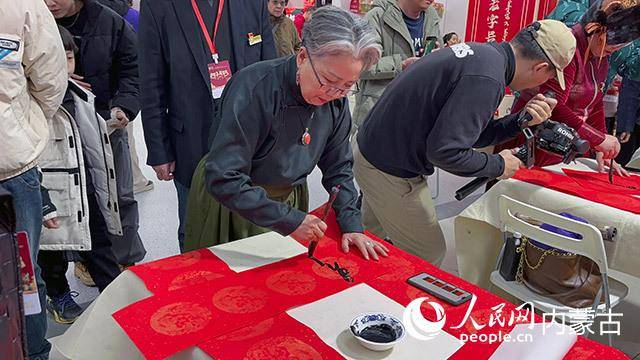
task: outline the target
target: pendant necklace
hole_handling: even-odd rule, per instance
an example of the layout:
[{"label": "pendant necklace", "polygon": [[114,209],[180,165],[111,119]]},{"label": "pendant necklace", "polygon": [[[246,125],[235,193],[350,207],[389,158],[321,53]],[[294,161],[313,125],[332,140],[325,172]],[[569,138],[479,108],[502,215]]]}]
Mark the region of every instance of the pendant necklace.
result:
[{"label": "pendant necklace", "polygon": [[315,112],[313,112],[309,118],[308,121],[307,127],[305,127],[301,119],[299,117],[302,126],[305,128],[304,132],[301,137],[301,142],[303,146],[307,146],[311,143],[312,137],[311,139],[311,135],[309,132],[309,126],[310,126],[315,114]]}]

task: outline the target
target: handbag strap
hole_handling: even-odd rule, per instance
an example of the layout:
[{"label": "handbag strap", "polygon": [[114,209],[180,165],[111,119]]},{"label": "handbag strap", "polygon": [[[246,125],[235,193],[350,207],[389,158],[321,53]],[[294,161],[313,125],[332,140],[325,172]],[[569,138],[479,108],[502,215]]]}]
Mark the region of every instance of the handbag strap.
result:
[{"label": "handbag strap", "polygon": [[[562,293],[548,294],[550,293],[543,293],[527,282],[524,278],[523,274],[525,262],[528,267],[533,270],[537,270],[542,264],[547,255],[554,253],[553,249],[545,250],[535,266],[531,266],[527,258],[526,249],[526,245],[529,241],[528,237],[523,237],[521,245],[515,250],[521,254],[518,268],[516,276],[516,281],[523,284],[523,285],[536,294],[547,297],[551,296],[554,297],[558,297],[570,295],[579,291],[583,288],[592,274],[595,263],[591,262],[591,266],[588,274],[580,286]],[[583,257],[581,255],[578,259],[580,265]],[[578,268],[582,268],[579,265]],[[530,244],[532,246],[536,245]]]}]

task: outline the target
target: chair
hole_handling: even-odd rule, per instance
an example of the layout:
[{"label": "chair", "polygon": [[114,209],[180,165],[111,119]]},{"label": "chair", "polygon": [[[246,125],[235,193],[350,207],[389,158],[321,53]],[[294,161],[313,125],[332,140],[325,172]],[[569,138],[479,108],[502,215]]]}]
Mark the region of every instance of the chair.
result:
[{"label": "chair", "polygon": [[[527,237],[548,245],[567,251],[588,257],[598,265],[603,277],[602,285],[595,299],[600,299],[603,293],[605,300],[604,305],[595,300],[592,309],[596,312],[608,312],[625,298],[629,291],[629,286],[614,278],[618,272],[611,271],[608,267],[603,241],[601,234],[595,226],[570,219],[529,205],[503,195],[498,200],[500,226],[502,231],[518,232]],[[553,299],[542,296],[530,290],[525,286],[515,281],[506,281],[497,270],[491,273],[490,280],[492,284],[502,289],[511,295],[521,300],[533,303],[535,307],[546,313],[550,313],[555,309],[556,313],[568,314],[566,321],[572,323],[572,308],[562,304]],[[528,223],[516,217],[515,214],[521,214],[580,235],[583,239],[576,239],[553,233]],[[497,269],[502,259],[503,252],[498,256]],[[611,334],[609,334],[609,346],[612,342]],[[574,312],[574,316],[580,315]]]}]

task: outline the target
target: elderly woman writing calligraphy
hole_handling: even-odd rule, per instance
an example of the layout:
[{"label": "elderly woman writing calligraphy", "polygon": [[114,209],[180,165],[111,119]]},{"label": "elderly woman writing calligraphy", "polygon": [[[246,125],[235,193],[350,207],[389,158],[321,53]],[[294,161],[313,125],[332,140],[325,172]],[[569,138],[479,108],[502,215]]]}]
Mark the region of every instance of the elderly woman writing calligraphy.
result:
[{"label": "elderly woman writing calligraphy", "polygon": [[353,182],[351,149],[349,143],[351,120],[346,96],[361,74],[379,60],[380,48],[376,44],[374,31],[366,21],[336,7],[323,7],[316,12],[303,29],[303,46],[296,56],[258,63],[235,74],[225,90],[218,127],[215,131],[208,156],[203,159],[194,176],[187,213],[185,251],[242,238],[270,230],[304,241],[320,240],[328,227],[321,219],[307,213],[307,194],[303,191],[305,180],[317,164],[322,171],[324,188],[329,190],[340,184],[340,190],[333,205],[342,234],[342,250],[348,252],[351,246],[357,247],[366,259],[386,256],[386,247],[364,235],[360,212],[356,205],[357,195]]}]

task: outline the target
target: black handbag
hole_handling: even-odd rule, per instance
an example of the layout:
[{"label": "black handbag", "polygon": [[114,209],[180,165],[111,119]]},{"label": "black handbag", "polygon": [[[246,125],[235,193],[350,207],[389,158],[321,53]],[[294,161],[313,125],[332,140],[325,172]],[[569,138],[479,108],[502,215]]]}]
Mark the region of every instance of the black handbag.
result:
[{"label": "black handbag", "polygon": [[522,240],[522,235],[518,233],[514,233],[513,236],[507,237],[505,241],[504,251],[501,262],[499,268],[499,273],[505,280],[510,281],[515,281],[517,272],[520,261],[521,253],[516,251],[521,244]]}]

